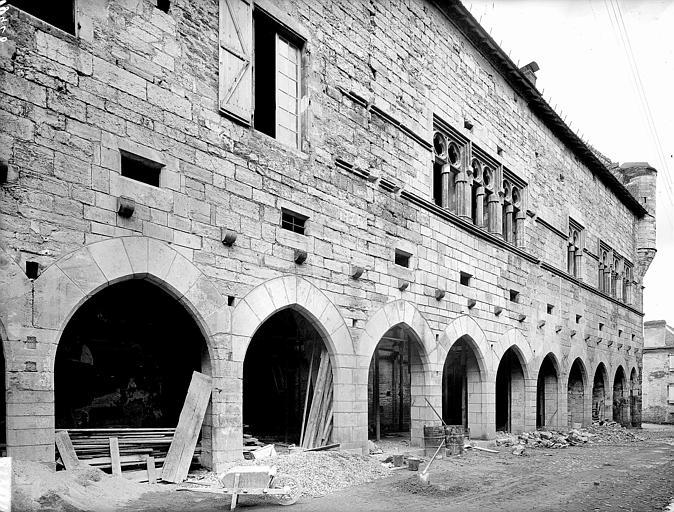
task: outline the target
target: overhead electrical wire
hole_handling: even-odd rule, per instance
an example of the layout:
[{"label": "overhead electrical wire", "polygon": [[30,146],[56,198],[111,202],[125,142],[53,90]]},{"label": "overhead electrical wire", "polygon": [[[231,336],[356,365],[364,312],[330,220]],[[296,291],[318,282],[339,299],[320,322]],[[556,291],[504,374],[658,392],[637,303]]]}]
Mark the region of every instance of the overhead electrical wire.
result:
[{"label": "overhead electrical wire", "polygon": [[[605,5],[612,28],[618,35],[626,55],[632,78],[642,109],[661,167],[662,182],[664,186],[664,194],[669,197],[669,204],[674,206],[674,189],[666,158],[648,100],[645,89],[634,53],[629,35],[620,6],[617,0],[604,0]],[[664,209],[665,216],[674,230],[674,221],[670,207]]]}]

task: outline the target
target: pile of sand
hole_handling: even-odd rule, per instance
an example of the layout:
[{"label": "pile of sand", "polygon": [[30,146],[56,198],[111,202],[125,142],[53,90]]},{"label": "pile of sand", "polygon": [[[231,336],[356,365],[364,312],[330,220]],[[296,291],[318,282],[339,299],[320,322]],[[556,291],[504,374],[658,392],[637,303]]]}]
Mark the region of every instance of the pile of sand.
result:
[{"label": "pile of sand", "polygon": [[71,512],[87,511],[96,512],[105,512],[117,510],[130,500],[137,498],[149,490],[148,486],[129,481],[121,477],[114,477],[90,466],[83,466],[79,469],[54,472],[44,465],[36,462],[21,461],[14,459],[12,463],[13,474],[12,509],[31,512],[43,510]]}]

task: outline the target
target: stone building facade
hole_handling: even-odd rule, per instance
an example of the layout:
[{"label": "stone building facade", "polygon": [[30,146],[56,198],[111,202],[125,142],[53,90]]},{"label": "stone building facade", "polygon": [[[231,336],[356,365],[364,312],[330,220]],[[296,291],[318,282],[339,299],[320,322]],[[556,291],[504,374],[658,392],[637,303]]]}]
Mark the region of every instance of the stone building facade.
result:
[{"label": "stone building facade", "polygon": [[[333,440],[352,450],[366,450],[374,396],[401,396],[401,427],[410,429],[412,444],[423,443],[423,426],[439,423],[428,402],[454,423],[462,422],[476,438],[493,438],[497,429],[521,430],[589,423],[594,415],[639,423],[643,337],[641,284],[655,248],[655,171],[647,164],[612,165],[599,157],[567,127],[536,90],[532,73],[518,69],[460,3],[269,0],[76,0],[73,20],[61,28],[10,6],[6,41],[0,45],[0,156],[8,165],[0,187],[0,327],[5,363],[7,447],[11,456],[53,462],[55,414],[63,397],[57,356],[64,337],[85,306],[111,290],[144,282],[170,295],[189,315],[203,338],[201,370],[213,376],[213,395],[202,433],[202,463],[215,468],[240,454],[244,415],[258,405],[245,402],[247,348],[262,327],[285,311],[305,320],[329,353],[333,380]],[[400,391],[374,391],[368,385],[381,340],[402,341]],[[89,368],[99,356],[80,342],[76,364]],[[114,307],[135,298],[129,287]]]},{"label": "stone building facade", "polygon": [[643,412],[642,417],[643,421],[657,423],[674,423],[674,329],[663,321],[647,321],[644,325],[643,372]]}]

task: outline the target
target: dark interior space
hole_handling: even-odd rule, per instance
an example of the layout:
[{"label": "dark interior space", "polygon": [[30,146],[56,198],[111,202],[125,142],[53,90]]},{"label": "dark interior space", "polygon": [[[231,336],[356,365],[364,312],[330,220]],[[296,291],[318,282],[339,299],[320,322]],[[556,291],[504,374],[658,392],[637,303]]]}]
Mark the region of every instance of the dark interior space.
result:
[{"label": "dark interior space", "polygon": [[255,10],[253,15],[254,31],[254,128],[259,131],[272,137],[276,136],[275,130],[276,124],[275,114],[276,106],[276,24],[260,10]]},{"label": "dark interior space", "polygon": [[442,207],[442,171],[443,165],[438,163],[434,163],[433,168],[433,195],[435,204]]},{"label": "dark interior space", "polygon": [[467,366],[474,358],[472,350],[463,338],[452,345],[445,361],[443,372],[443,387],[442,416],[445,423],[449,425],[461,425],[468,426],[467,418],[468,412],[468,389]]},{"label": "dark interior space", "polygon": [[368,436],[377,440],[384,434],[406,432],[410,430],[411,420],[411,391],[412,367],[419,358],[417,349],[414,342],[409,336],[405,327],[397,326],[388,330],[381,339],[376,348],[370,364],[368,383]]},{"label": "dark interior space", "polygon": [[[311,403],[313,388],[309,380],[309,370],[311,365],[311,381],[315,383],[317,378],[321,353],[325,348],[321,335],[311,323],[298,311],[291,309],[284,309],[271,316],[257,331],[252,339],[245,356],[243,374],[243,412],[244,432],[253,434],[260,439],[298,444],[300,440],[304,413],[304,405],[307,401],[307,411],[311,410]],[[311,387],[307,398],[307,384]]]},{"label": "dark interior space", "polygon": [[605,385],[606,375],[606,371],[603,363],[600,363],[594,375],[592,397],[592,420],[602,420],[607,419],[606,414],[607,410]]},{"label": "dark interior space", "polygon": [[625,393],[626,387],[626,377],[622,367],[619,367],[615,376],[613,388],[613,420],[625,426],[629,425],[630,421],[628,417],[629,412],[628,407],[628,400]]},{"label": "dark interior space", "polygon": [[496,378],[496,431],[512,432],[517,430],[517,425],[523,420],[524,398],[524,375],[521,364],[514,350],[511,348],[504,353],[499,365]]},{"label": "dark interior space", "polygon": [[537,382],[536,422],[537,428],[548,426],[556,423],[558,412],[558,381],[557,372],[551,355],[547,355],[544,359],[539,371]]},{"label": "dark interior space", "polygon": [[150,185],[157,187],[160,185],[160,176],[162,165],[140,157],[126,153],[121,152],[121,172],[122,176]]},{"label": "dark interior space", "polygon": [[568,421],[569,426],[573,427],[574,423],[583,423],[585,393],[583,375],[583,370],[580,362],[577,358],[573,364],[570,371],[567,391]]},{"label": "dark interior space", "polygon": [[79,308],[66,327],[57,350],[55,366],[56,428],[150,427],[176,427],[193,371],[201,371],[201,359],[207,352],[203,336],[187,310],[176,300],[157,286],[146,280],[130,280],[110,286],[95,295]]},{"label": "dark interior space", "polygon": [[75,34],[74,4],[74,0],[51,0],[47,1],[31,0],[9,0],[8,3],[62,30],[71,34]]}]

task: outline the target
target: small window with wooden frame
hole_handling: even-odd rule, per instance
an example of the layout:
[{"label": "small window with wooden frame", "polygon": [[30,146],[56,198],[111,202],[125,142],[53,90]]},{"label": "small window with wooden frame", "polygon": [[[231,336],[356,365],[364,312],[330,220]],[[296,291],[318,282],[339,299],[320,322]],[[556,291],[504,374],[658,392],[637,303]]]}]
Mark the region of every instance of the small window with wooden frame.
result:
[{"label": "small window with wooden frame", "polygon": [[271,2],[262,0],[253,2],[246,0],[220,0],[220,111],[231,118],[294,148],[301,148],[302,124],[301,98],[304,90],[303,79],[303,57],[306,38],[295,24]]}]

